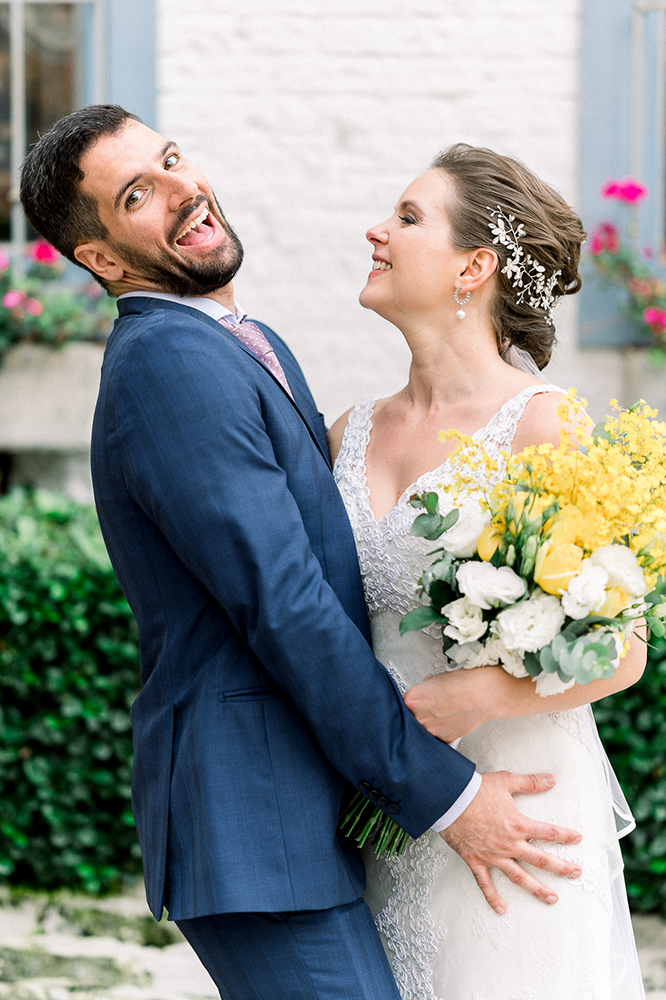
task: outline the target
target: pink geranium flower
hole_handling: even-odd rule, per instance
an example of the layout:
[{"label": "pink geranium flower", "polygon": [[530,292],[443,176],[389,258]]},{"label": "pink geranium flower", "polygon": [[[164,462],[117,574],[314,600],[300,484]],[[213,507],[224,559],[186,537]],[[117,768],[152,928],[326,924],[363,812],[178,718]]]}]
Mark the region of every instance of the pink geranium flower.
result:
[{"label": "pink geranium flower", "polygon": [[648,189],[633,178],[627,178],[623,180],[609,181],[601,188],[601,193],[604,198],[611,199],[631,204],[635,203],[648,196]]},{"label": "pink geranium flower", "polygon": [[61,257],[60,253],[51,245],[47,241],[40,240],[31,245],[27,252],[27,256],[36,264],[44,266],[56,266],[59,264]]},{"label": "pink geranium flower", "polygon": [[660,317],[661,311],[654,306],[650,306],[645,309],[643,313],[643,319],[647,325],[652,326],[658,322]]},{"label": "pink geranium flower", "polygon": [[600,224],[591,235],[590,240],[590,250],[593,255],[597,255],[603,252],[617,253],[619,246],[619,236],[616,227],[611,223],[606,222]]},{"label": "pink geranium flower", "polygon": [[12,289],[5,293],[2,299],[2,305],[8,309],[12,309],[22,304],[26,298],[25,293],[15,289]]},{"label": "pink geranium flower", "polygon": [[44,305],[39,301],[33,298],[29,298],[23,303],[24,310],[35,317],[38,317],[42,315],[44,311]]},{"label": "pink geranium flower", "polygon": [[4,273],[11,265],[11,261],[8,255],[4,251],[0,250],[0,273]]}]

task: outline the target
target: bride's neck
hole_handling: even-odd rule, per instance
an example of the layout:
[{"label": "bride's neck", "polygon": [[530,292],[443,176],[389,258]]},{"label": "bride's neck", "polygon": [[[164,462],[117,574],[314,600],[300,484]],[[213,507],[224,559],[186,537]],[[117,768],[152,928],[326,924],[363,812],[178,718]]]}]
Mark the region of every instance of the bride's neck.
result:
[{"label": "bride's neck", "polygon": [[493,329],[480,326],[471,316],[468,320],[456,320],[456,326],[445,329],[424,326],[403,331],[412,355],[409,378],[405,391],[410,403],[429,409],[439,406],[448,406],[479,393],[483,386],[493,384],[502,377],[506,368],[499,355]]}]

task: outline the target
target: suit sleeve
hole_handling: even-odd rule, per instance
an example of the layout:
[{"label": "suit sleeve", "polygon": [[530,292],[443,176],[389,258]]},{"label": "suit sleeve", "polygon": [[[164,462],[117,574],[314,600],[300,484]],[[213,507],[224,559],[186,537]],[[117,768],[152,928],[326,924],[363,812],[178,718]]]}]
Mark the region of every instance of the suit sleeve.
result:
[{"label": "suit sleeve", "polygon": [[454,804],[472,779],[474,764],[426,732],[405,707],[399,692],[323,577],[321,567],[311,548],[298,506],[289,489],[285,470],[277,463],[256,387],[232,366],[234,346],[227,345],[212,331],[191,332],[191,326],[135,340],[123,355],[116,377],[116,430],[122,450],[127,488],[192,574],[205,585],[268,672],[298,707],[333,765],[355,786],[375,791],[380,803],[412,836],[418,836]]}]

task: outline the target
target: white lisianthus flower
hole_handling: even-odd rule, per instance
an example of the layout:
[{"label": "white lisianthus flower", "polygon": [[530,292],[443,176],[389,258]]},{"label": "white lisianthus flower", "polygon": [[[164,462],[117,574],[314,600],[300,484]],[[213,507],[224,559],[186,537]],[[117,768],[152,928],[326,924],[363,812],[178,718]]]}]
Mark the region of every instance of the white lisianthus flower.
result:
[{"label": "white lisianthus flower", "polygon": [[519,679],[530,675],[525,668],[522,656],[518,652],[507,649],[500,639],[495,636],[489,639],[477,654],[470,658],[469,665],[478,666],[501,665],[506,672]]},{"label": "white lisianthus flower", "polygon": [[525,581],[510,568],[505,566],[497,568],[486,562],[471,561],[461,564],[456,573],[456,578],[461,591],[473,605],[486,610],[495,607],[512,604],[525,594]]},{"label": "white lisianthus flower", "polygon": [[567,589],[562,594],[562,606],[566,615],[574,619],[581,619],[596,611],[600,611],[606,600],[606,590],[609,580],[609,574],[602,566],[593,564],[590,559],[584,559],[578,571],[569,582]]},{"label": "white lisianthus flower", "polygon": [[470,669],[480,665],[477,661],[478,656],[483,652],[483,644],[478,641],[473,641],[467,643],[454,645],[447,650],[446,656],[452,661],[456,668]]},{"label": "white lisianthus flower", "polygon": [[483,620],[481,608],[470,603],[467,597],[463,597],[448,604],[441,608],[441,614],[448,618],[448,623],[443,630],[444,634],[459,643],[465,643],[479,639],[487,631],[488,623]]},{"label": "white lisianthus flower", "polygon": [[590,556],[590,561],[593,565],[604,568],[608,575],[608,587],[617,587],[634,596],[643,596],[647,590],[644,572],[638,561],[634,552],[626,546],[621,544],[614,544],[600,547]]},{"label": "white lisianthus flower", "polygon": [[551,642],[559,632],[565,620],[564,612],[558,598],[537,590],[529,600],[520,603],[501,611],[494,624],[494,630],[506,649],[511,652],[536,652]]},{"label": "white lisianthus flower", "polygon": [[567,683],[562,682],[557,672],[549,673],[543,672],[535,678],[536,688],[536,692],[539,696],[544,697],[560,694],[571,688],[576,683],[573,678]]},{"label": "white lisianthus flower", "polygon": [[441,535],[440,544],[446,551],[456,558],[470,558],[476,553],[479,538],[483,529],[491,520],[490,513],[478,509],[470,511],[461,511],[458,519],[455,524]]}]

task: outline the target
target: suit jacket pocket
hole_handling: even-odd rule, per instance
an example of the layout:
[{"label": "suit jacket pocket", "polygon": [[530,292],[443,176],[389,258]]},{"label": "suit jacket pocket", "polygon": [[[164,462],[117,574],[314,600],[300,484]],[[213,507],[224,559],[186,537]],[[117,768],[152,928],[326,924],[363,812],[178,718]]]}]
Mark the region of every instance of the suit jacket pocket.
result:
[{"label": "suit jacket pocket", "polygon": [[218,697],[221,702],[234,701],[261,701],[284,697],[284,692],[276,686],[266,685],[255,687],[222,691],[218,691]]}]

